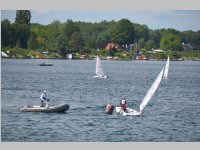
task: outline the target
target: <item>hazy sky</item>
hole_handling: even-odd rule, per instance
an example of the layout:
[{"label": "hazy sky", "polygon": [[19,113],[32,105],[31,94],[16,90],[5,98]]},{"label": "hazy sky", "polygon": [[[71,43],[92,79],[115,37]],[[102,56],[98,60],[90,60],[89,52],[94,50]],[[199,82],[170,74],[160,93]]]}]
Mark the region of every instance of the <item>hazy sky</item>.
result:
[{"label": "hazy sky", "polygon": [[[31,23],[38,23],[43,24],[45,25],[50,23],[54,20],[58,20],[63,23],[64,22],[68,19],[71,19],[75,21],[96,22],[101,22],[99,21],[105,20],[109,21],[113,20],[117,21],[123,18],[128,18],[131,22],[136,23],[143,24],[147,25],[150,29],[171,28],[173,28],[182,31],[189,30],[193,30],[195,31],[200,30],[200,10],[186,10],[170,11],[160,10],[162,11],[157,10],[155,11],[151,10],[147,11],[138,11],[140,10],[132,11],[82,11],[62,10],[35,10],[31,11],[31,15],[32,13]],[[15,11],[7,10],[2,10],[1,13],[1,20],[6,18],[13,22],[15,18]]]}]

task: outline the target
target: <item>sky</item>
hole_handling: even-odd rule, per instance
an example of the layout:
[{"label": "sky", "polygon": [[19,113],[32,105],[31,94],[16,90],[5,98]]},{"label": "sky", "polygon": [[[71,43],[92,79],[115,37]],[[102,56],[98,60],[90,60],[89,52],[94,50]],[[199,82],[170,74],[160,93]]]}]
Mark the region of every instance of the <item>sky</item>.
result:
[{"label": "sky", "polygon": [[[122,11],[93,11],[95,10],[90,11],[86,11],[60,10],[31,10],[32,17],[31,19],[31,23],[37,23],[45,25],[50,24],[53,20],[58,20],[62,23],[66,21],[68,19],[72,19],[73,21],[96,22],[100,22],[104,20],[111,21],[111,20],[118,21],[123,18],[127,18],[128,19],[133,23],[137,23],[141,24],[146,25],[151,29],[172,28],[181,31],[191,30],[196,31],[200,30],[200,10],[179,10],[175,11],[157,10],[156,11],[152,10],[148,10]],[[11,20],[9,21],[14,22],[15,16],[16,16],[15,11],[11,10],[2,10],[1,13],[1,20],[6,19]]]}]

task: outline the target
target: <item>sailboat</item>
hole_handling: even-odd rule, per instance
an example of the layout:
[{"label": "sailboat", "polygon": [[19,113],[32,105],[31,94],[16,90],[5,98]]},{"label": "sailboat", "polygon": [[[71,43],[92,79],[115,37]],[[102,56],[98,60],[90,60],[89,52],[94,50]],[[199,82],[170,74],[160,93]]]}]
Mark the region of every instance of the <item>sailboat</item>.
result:
[{"label": "sailboat", "polygon": [[100,56],[97,56],[96,63],[96,75],[92,77],[95,78],[104,78],[105,79],[109,77],[105,75],[104,72],[103,67],[102,69],[101,61],[99,57]]},{"label": "sailboat", "polygon": [[169,68],[169,55],[165,66],[163,77],[163,79],[167,79]]},{"label": "sailboat", "polygon": [[127,112],[125,112],[120,108],[122,107],[115,107],[116,112],[124,116],[130,115],[131,116],[136,116],[141,115],[141,114],[145,107],[151,99],[159,86],[160,83],[162,79],[164,68],[162,68],[162,69],[155,80],[150,88],[147,92],[141,103],[139,107],[139,112],[138,110],[130,109],[132,108],[127,108]]}]

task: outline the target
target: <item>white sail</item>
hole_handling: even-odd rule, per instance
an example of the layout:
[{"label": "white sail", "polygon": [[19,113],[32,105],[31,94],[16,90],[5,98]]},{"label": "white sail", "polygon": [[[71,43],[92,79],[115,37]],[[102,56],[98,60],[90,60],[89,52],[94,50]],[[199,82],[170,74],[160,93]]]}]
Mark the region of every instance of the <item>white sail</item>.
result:
[{"label": "white sail", "polygon": [[97,56],[96,63],[96,76],[92,76],[95,78],[107,78],[107,77],[104,73],[104,71],[101,64],[101,60],[100,60],[99,56]]},{"label": "white sail", "polygon": [[142,111],[151,99],[158,87],[162,79],[163,73],[164,68],[162,68],[161,72],[159,74],[152,85],[148,91],[146,95],[142,101],[140,105],[140,114]]},{"label": "white sail", "polygon": [[169,67],[169,55],[168,57],[165,68],[163,78],[166,79],[167,79]]},{"label": "white sail", "polygon": [[100,76],[104,76],[104,72],[101,64],[101,60],[100,60],[99,56],[97,56],[96,65],[96,75]]}]

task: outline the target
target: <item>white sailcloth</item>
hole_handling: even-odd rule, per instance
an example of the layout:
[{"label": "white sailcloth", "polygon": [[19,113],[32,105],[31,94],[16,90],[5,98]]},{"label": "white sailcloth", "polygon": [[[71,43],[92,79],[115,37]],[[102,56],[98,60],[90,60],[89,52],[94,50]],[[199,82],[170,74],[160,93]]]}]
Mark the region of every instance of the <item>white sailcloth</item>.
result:
[{"label": "white sailcloth", "polygon": [[167,79],[169,68],[169,55],[168,57],[164,71],[164,73],[163,78],[166,79]]},{"label": "white sailcloth", "polygon": [[162,79],[163,73],[164,68],[163,67],[161,71],[155,80],[145,96],[140,105],[140,114],[142,112],[145,107],[151,99],[158,87]]},{"label": "white sailcloth", "polygon": [[100,60],[99,56],[97,56],[96,65],[96,75],[102,77],[100,76],[104,76],[104,71],[101,64],[101,60]]}]

